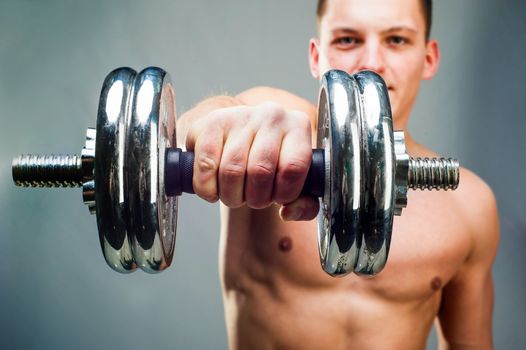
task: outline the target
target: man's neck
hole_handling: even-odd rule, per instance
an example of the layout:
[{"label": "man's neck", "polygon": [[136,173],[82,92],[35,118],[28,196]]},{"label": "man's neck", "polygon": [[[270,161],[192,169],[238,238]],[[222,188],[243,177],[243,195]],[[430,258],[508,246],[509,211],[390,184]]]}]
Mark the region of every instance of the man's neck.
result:
[{"label": "man's neck", "polygon": [[407,130],[404,130],[404,135],[406,148],[406,152],[413,157],[435,157],[440,156],[436,153],[425,146],[417,142],[411,135]]},{"label": "man's neck", "polygon": [[407,152],[411,156],[422,156],[428,154],[430,151],[420,144],[416,142],[410,133],[407,127],[408,120],[408,116],[404,116],[403,118],[398,117],[400,118],[396,118],[393,122],[393,129],[396,131],[403,131],[404,133],[405,144]]}]

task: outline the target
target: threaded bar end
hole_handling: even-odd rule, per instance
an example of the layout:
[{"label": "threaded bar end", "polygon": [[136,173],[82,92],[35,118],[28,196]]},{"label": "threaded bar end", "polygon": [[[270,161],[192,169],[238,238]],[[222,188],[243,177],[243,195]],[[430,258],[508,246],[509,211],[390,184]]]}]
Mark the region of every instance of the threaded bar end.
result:
[{"label": "threaded bar end", "polygon": [[409,188],[414,189],[454,190],[458,187],[459,179],[459,163],[457,160],[450,158],[409,158],[408,183]]},{"label": "threaded bar end", "polygon": [[12,168],[12,174],[15,185],[25,187],[81,187],[83,178],[81,157],[74,155],[22,155],[13,159]]}]

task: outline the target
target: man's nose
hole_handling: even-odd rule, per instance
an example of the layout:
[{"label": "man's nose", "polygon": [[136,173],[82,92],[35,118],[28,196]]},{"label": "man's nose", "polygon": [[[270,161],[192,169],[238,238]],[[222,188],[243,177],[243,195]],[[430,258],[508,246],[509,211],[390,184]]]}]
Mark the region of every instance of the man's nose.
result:
[{"label": "man's nose", "polygon": [[385,63],[384,54],[380,45],[376,43],[371,43],[364,46],[364,50],[361,56],[359,67],[359,71],[366,70],[371,70],[379,74],[384,73],[385,69]]}]

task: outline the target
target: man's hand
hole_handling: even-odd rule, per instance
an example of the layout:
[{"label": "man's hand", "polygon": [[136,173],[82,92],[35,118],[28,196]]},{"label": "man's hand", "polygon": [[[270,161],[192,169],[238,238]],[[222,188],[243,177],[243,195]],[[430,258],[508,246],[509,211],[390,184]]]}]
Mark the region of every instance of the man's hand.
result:
[{"label": "man's hand", "polygon": [[205,200],[212,202],[220,200],[228,207],[237,208],[245,205],[253,209],[265,208],[274,203],[283,205],[280,212],[284,220],[309,220],[315,217],[319,208],[317,199],[300,195],[310,166],[312,156],[311,133],[311,122],[307,115],[300,111],[288,111],[274,103],[265,103],[255,106],[237,106],[217,109],[194,121],[190,126],[186,135],[186,148],[195,153],[193,186],[195,193]]}]

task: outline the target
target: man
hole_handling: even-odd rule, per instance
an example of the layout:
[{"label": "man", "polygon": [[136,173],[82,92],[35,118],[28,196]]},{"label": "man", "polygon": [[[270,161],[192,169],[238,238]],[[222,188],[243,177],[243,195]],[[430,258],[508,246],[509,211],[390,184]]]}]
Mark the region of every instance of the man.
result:
[{"label": "man", "polygon": [[[206,100],[184,115],[179,122],[180,140],[186,139],[186,147],[196,152],[194,188],[198,195],[210,201],[221,200],[222,223],[220,245],[220,262],[229,345],[234,349],[423,349],[433,322],[436,317],[441,348],[460,349],[492,349],[491,325],[493,298],[491,270],[498,243],[498,221],[495,200],[491,191],[476,175],[465,169],[461,169],[461,182],[457,192],[413,192],[402,216],[395,218],[389,259],[385,268],[377,277],[366,279],[353,275],[337,278],[330,277],[320,269],[317,247],[315,216],[319,208],[316,199],[299,196],[309,166],[317,112],[313,104],[282,90],[261,87],[248,90],[235,97],[220,96]],[[312,75],[318,79],[329,69],[336,68],[352,73],[361,70],[373,70],[384,78],[388,86],[395,128],[405,130],[408,153],[413,156],[437,156],[433,152],[415,141],[408,132],[406,127],[422,79],[432,79],[439,66],[439,43],[429,39],[431,1],[417,0],[327,0],[318,2],[319,37],[310,41],[310,62]]]}]

